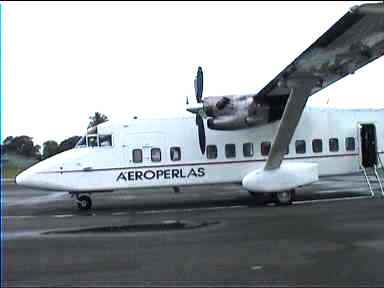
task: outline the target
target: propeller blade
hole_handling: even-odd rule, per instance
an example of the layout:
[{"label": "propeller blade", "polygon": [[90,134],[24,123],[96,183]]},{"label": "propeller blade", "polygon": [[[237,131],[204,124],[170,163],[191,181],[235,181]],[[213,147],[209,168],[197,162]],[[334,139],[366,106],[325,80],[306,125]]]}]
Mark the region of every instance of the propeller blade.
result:
[{"label": "propeller blade", "polygon": [[203,86],[203,72],[201,67],[199,65],[197,72],[196,77],[194,82],[196,99],[198,103],[200,103],[202,102]]},{"label": "propeller blade", "polygon": [[203,155],[205,153],[206,141],[205,130],[203,118],[198,114],[196,114],[196,124],[198,127],[198,132],[200,149]]}]

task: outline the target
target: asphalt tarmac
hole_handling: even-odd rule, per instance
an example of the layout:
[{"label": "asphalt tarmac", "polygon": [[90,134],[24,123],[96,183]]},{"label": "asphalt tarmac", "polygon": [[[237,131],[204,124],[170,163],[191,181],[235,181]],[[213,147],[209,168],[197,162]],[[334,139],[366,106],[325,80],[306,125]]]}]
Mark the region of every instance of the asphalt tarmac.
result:
[{"label": "asphalt tarmac", "polygon": [[67,193],[28,189],[11,184],[5,184],[3,219],[5,223],[3,249],[5,260],[5,283],[8,287],[21,286],[56,286],[238,286],[384,286],[383,262],[384,258],[384,200],[379,192],[372,198],[361,175],[331,177],[297,191],[297,199],[291,207],[262,206],[237,185],[216,185],[182,188],[180,194],[166,188],[116,192],[94,195],[92,212],[79,212]]}]

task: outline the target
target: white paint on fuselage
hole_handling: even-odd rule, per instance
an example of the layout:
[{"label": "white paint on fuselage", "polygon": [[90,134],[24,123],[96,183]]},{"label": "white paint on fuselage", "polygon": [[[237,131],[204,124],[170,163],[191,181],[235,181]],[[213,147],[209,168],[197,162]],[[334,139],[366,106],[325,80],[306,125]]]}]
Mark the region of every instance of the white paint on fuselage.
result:
[{"label": "white paint on fuselage", "polygon": [[[249,172],[263,167],[267,157],[261,155],[260,144],[265,141],[272,142],[279,122],[259,127],[230,131],[219,131],[206,128],[206,144],[218,146],[218,154],[216,159],[207,159],[206,154],[201,154],[198,141],[197,127],[195,123],[195,116],[180,118],[154,119],[134,119],[122,124],[104,123],[98,126],[98,134],[113,134],[113,147],[94,147],[76,148],[59,154],[37,164],[18,176],[17,182],[27,186],[68,191],[99,191],[146,187],[175,186],[222,183],[240,183]],[[374,123],[376,127],[378,152],[384,153],[384,109],[350,110],[327,108],[314,108],[306,107],[289,146],[289,153],[285,157],[285,162],[310,162],[318,164],[319,176],[345,174],[359,171],[359,162],[358,123]],[[136,171],[144,172],[149,170],[156,171],[161,170],[159,179],[145,180],[130,180]],[[161,148],[161,162],[151,162],[149,149],[153,147]],[[173,146],[181,147],[181,161],[171,161],[169,149]],[[254,143],[254,157],[243,157],[243,144],[248,142]],[[312,139],[323,139],[323,153],[312,153]],[[225,158],[225,144],[236,144],[236,158]],[[132,149],[143,149],[143,163],[132,163]],[[356,151],[345,151],[345,137],[354,137],[356,141]],[[297,154],[295,148],[295,140],[306,140],[306,154]],[[339,152],[330,152],[328,144],[329,138],[339,138]],[[172,172],[181,169],[184,177],[194,171],[189,178],[181,178],[181,172]],[[82,170],[86,167],[90,168],[89,172]],[[125,176],[117,180],[122,172]]]}]

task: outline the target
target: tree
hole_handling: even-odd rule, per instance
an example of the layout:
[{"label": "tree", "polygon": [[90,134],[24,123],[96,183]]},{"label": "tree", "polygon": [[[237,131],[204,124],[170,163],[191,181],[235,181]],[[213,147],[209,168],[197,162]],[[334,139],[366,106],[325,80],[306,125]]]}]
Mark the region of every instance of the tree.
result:
[{"label": "tree", "polygon": [[101,123],[108,121],[108,117],[105,115],[101,113],[97,112],[96,111],[94,115],[89,117],[90,121],[88,128],[94,127],[95,126]]},{"label": "tree", "polygon": [[60,153],[67,150],[72,149],[77,143],[80,139],[82,137],[78,136],[73,136],[71,137],[66,139],[61,142],[58,147],[58,153]]},{"label": "tree", "polygon": [[28,157],[35,157],[36,155],[36,150],[40,150],[35,146],[33,142],[32,137],[24,135],[20,136],[12,137],[14,136],[8,136],[3,142],[4,145],[6,150],[12,152]]},{"label": "tree", "polygon": [[40,160],[41,160],[42,156],[41,151],[41,146],[39,145],[35,145],[33,148],[33,152],[35,157]]},{"label": "tree", "polygon": [[52,140],[49,140],[43,143],[43,153],[42,158],[45,159],[46,159],[58,153],[58,144],[56,141]]}]

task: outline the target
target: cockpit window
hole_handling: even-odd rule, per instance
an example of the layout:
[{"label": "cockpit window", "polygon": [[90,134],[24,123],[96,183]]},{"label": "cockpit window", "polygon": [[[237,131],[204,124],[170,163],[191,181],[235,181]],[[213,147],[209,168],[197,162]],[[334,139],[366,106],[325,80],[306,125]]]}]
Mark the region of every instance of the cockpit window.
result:
[{"label": "cockpit window", "polygon": [[88,138],[88,147],[96,147],[98,146],[97,135],[89,135]]},{"label": "cockpit window", "polygon": [[97,134],[98,131],[97,126],[94,126],[92,127],[87,130],[87,134]]},{"label": "cockpit window", "polygon": [[112,146],[112,135],[99,135],[99,142],[101,147]]},{"label": "cockpit window", "polygon": [[86,137],[82,136],[84,137],[81,137],[79,141],[77,143],[75,147],[79,147],[79,148],[88,146],[86,144]]},{"label": "cockpit window", "polygon": [[89,147],[111,147],[112,145],[112,136],[111,134],[99,135],[91,134],[93,135],[88,134],[87,136],[83,136],[78,142],[76,145],[76,148]]}]

